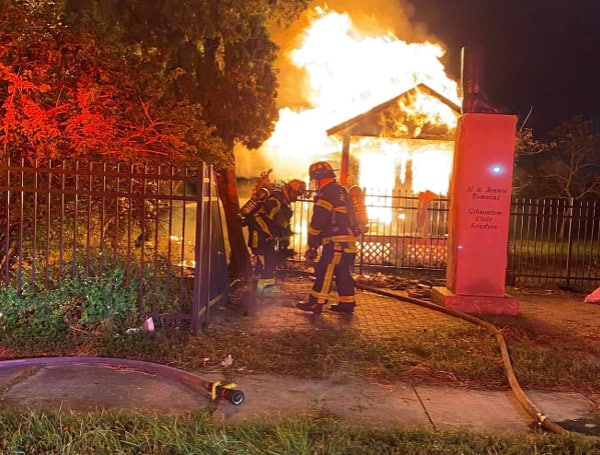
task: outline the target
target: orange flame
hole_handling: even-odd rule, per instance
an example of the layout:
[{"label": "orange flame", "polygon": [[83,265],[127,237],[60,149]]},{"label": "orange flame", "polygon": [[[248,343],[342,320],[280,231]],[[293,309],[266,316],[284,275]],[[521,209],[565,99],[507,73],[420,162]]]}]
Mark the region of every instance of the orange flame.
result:
[{"label": "orange flame", "polygon": [[[327,136],[326,130],[410,90],[420,83],[424,83],[454,103],[460,105],[457,83],[448,77],[440,60],[444,53],[442,46],[430,42],[410,43],[400,40],[387,31],[378,36],[369,36],[359,33],[347,13],[328,12],[318,8],[313,11],[314,17],[309,26],[300,33],[297,46],[287,56],[290,62],[305,73],[305,81],[297,80],[297,87],[306,103],[299,110],[284,106],[280,111],[280,118],[271,137],[259,150],[261,169],[273,168],[276,176],[283,179],[294,178],[306,179],[308,165],[315,160],[329,159],[339,163],[342,147],[340,138]],[[414,193],[428,189],[436,193],[446,194],[452,163],[452,141],[443,142],[418,140],[424,123],[442,125],[451,133],[456,126],[457,114],[445,104],[434,98],[418,94],[408,104],[400,103],[401,116],[394,125],[394,137],[400,135],[411,138],[407,141],[388,138],[352,138],[351,154],[359,159],[359,184],[367,189],[379,192],[390,192],[400,183],[406,183],[406,172],[408,160],[412,165],[412,178],[411,189]],[[257,163],[256,154],[246,151],[236,153],[238,175],[255,176],[261,172],[252,165]],[[409,118],[419,120],[411,122],[411,129],[406,125]],[[382,210],[379,217],[386,219],[386,210]]]}]

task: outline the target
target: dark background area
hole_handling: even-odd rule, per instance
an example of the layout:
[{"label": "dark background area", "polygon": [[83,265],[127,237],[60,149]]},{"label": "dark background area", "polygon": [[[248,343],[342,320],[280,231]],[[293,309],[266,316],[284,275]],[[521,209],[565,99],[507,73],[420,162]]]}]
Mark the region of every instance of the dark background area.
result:
[{"label": "dark background area", "polygon": [[414,20],[426,23],[428,31],[448,47],[443,60],[449,74],[460,80],[461,50],[464,46],[483,46],[484,54],[482,88],[491,103],[519,116],[519,126],[531,127],[536,137],[547,137],[548,132],[579,113],[593,119],[600,130],[600,0],[576,0],[570,1],[540,0],[412,0],[415,10]]}]

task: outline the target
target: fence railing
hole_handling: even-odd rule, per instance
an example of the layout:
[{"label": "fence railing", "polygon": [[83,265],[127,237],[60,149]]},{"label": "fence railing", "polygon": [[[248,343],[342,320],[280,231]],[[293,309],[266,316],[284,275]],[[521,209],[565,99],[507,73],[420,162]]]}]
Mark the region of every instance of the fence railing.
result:
[{"label": "fence railing", "polygon": [[[211,167],[200,163],[197,169],[177,169],[169,167],[131,166],[103,163],[80,164],[55,161],[41,165],[22,162],[0,162],[0,282],[20,290],[50,288],[65,277],[75,275],[98,276],[120,270],[125,284],[137,290],[140,313],[160,315],[163,319],[190,320],[193,332],[209,319],[210,308],[227,299],[229,281],[222,212]],[[600,206],[594,201],[539,199],[512,199],[508,253],[507,283],[515,285],[564,285],[593,289],[600,285]],[[365,270],[433,272],[442,275],[446,268],[447,246],[448,200],[440,197],[426,202],[415,195],[398,194],[367,194],[370,220],[369,231],[360,238],[356,268],[361,273]],[[294,204],[292,247],[300,261],[306,248],[306,229],[312,210],[312,201],[304,200]]]},{"label": "fence railing", "polygon": [[587,201],[547,199],[514,199],[512,205],[509,241],[507,278],[512,282],[534,284],[560,283],[567,286],[584,288],[597,287],[600,283],[600,208],[596,201]]},{"label": "fence railing", "polygon": [[140,314],[190,321],[193,333],[207,320],[210,308],[226,298],[229,285],[220,207],[212,168],[202,163],[195,169],[177,169],[170,167],[135,166],[103,163],[51,162],[41,165],[22,162],[0,162],[0,280],[21,292],[25,289],[39,290],[53,287],[65,277],[77,275],[102,277],[119,269],[124,285],[137,290]]},{"label": "fence railing", "polygon": [[[564,285],[576,288],[594,288],[600,285],[600,206],[594,201],[513,198],[511,205],[510,229],[508,243],[507,283],[513,285]],[[366,193],[370,220],[369,232],[360,238],[356,266],[360,271],[373,269],[399,271],[406,269],[443,274],[446,268],[448,223],[448,198],[437,198],[428,202],[420,200],[418,196],[396,194],[392,195],[370,195]],[[306,247],[306,224],[310,218],[312,207],[310,200],[296,202],[293,224],[296,234],[291,245],[297,253],[297,259],[301,259]]]}]

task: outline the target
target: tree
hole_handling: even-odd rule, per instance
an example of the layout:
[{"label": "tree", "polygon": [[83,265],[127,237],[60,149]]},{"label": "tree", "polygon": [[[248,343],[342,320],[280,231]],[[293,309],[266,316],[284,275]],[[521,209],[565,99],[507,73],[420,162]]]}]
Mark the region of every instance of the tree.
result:
[{"label": "tree", "polygon": [[546,197],[570,199],[583,199],[600,195],[600,182],[597,178],[600,167],[600,136],[594,130],[592,122],[579,115],[564,122],[550,133],[550,142],[535,139],[531,130],[521,131],[518,137],[516,147],[516,161],[515,178],[513,183],[519,194],[531,197]]},{"label": "tree", "polygon": [[[171,74],[160,75],[146,71],[140,58],[122,54],[118,48],[108,45],[100,46],[91,34],[74,31],[60,24],[51,3],[39,2],[27,10],[11,4],[0,3],[0,159],[24,160],[29,164],[72,158],[85,161],[164,163],[187,165],[201,160],[217,162],[226,160],[223,143],[214,133],[215,127],[207,125],[203,119],[201,105],[177,97],[169,87]],[[0,254],[0,265],[10,261],[16,226],[13,214],[11,224],[7,225],[11,199],[18,194],[9,192],[0,201],[0,239],[5,246]],[[133,206],[130,211],[144,229],[146,211]],[[32,226],[28,219],[35,212],[26,210],[20,214],[20,226]]]},{"label": "tree", "polygon": [[[202,119],[200,105],[180,100],[164,89],[165,80],[143,71],[140,60],[132,57],[124,59],[115,48],[108,46],[99,47],[91,35],[83,33],[75,33],[60,24],[48,25],[53,16],[49,11],[26,11],[16,8],[4,8],[0,31],[0,90],[2,101],[0,113],[0,154],[6,158],[24,158],[30,162],[64,158],[76,158],[82,160],[107,159],[122,161],[189,163],[192,159],[223,156],[223,144],[214,135],[214,127],[209,127]],[[199,154],[198,143],[202,143],[204,147]]]},{"label": "tree", "polygon": [[542,177],[545,181],[549,196],[570,199],[582,199],[600,196],[600,181],[598,177],[600,170],[600,136],[594,132],[592,121],[578,115],[564,122],[557,128],[551,132],[552,141],[548,151],[545,155],[545,159],[540,168]]},{"label": "tree", "polygon": [[514,181],[520,188],[521,195],[532,197],[544,197],[568,200],[567,210],[563,215],[558,234],[562,239],[567,220],[572,214],[572,201],[596,198],[600,195],[600,181],[597,176],[600,172],[600,136],[595,132],[592,121],[578,115],[564,122],[550,133],[551,141],[547,142],[534,140],[530,131],[525,131],[520,137],[517,143],[517,165]]},{"label": "tree", "polygon": [[79,28],[91,29],[105,41],[119,42],[140,56],[142,62],[158,74],[177,74],[177,78],[172,78],[170,88],[178,98],[202,104],[202,119],[215,128],[214,133],[224,144],[228,153],[227,159],[218,163],[217,179],[221,198],[224,206],[229,240],[232,252],[230,266],[233,277],[251,273],[249,253],[245,245],[240,221],[233,149],[234,143],[240,143],[251,149],[256,148],[270,136],[277,118],[276,100],[277,80],[273,66],[278,48],[269,38],[267,26],[271,21],[290,22],[306,5],[308,0],[153,0],[64,0],[67,22]]},{"label": "tree", "polygon": [[537,193],[539,189],[536,181],[538,172],[536,165],[536,159],[547,151],[549,146],[546,142],[535,139],[532,128],[524,128],[518,132],[515,147],[515,165],[513,175],[513,193],[519,195],[532,195]]}]

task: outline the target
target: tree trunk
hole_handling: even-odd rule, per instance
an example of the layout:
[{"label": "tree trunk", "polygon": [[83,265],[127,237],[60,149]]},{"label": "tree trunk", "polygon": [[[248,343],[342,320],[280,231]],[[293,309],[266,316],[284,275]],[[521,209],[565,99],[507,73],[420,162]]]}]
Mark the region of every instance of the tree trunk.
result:
[{"label": "tree trunk", "polygon": [[241,220],[239,216],[239,201],[237,191],[236,175],[233,168],[221,168],[216,171],[217,185],[220,198],[223,204],[227,228],[228,239],[231,251],[229,260],[230,277],[239,278],[250,276],[252,272],[251,262],[249,252],[243,234]]}]

